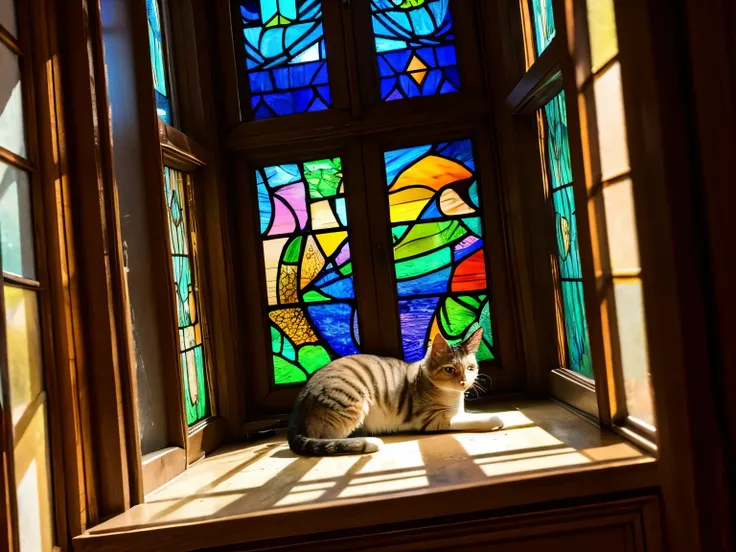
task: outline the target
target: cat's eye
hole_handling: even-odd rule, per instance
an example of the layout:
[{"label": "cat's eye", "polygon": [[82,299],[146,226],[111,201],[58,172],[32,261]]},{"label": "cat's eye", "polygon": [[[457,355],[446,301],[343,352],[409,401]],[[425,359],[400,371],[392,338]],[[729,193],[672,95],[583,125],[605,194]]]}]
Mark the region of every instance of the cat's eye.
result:
[{"label": "cat's eye", "polygon": [[466,367],[466,370],[471,371],[475,371],[477,370],[477,366],[473,365],[470,365]]},{"label": "cat's eye", "polygon": [[454,374],[456,371],[456,369],[452,366],[446,366],[444,369],[447,374]]}]

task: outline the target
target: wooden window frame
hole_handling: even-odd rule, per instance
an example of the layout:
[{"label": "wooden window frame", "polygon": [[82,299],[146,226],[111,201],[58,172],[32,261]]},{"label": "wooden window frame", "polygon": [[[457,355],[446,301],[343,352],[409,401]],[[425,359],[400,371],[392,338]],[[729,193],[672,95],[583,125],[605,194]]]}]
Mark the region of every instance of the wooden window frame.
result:
[{"label": "wooden window frame", "polygon": [[[27,173],[33,223],[33,237],[35,280],[2,271],[0,282],[0,386],[2,390],[2,408],[0,412],[0,529],[0,551],[16,551],[20,549],[14,455],[15,443],[13,422],[9,410],[11,404],[9,363],[6,335],[6,317],[4,291],[5,286],[33,292],[37,301],[41,357],[44,389],[28,408],[23,418],[31,417],[46,403],[46,444],[48,448],[54,548],[68,541],[67,506],[65,499],[65,484],[61,426],[60,386],[58,379],[52,318],[53,314],[53,282],[47,253],[46,208],[48,201],[46,186],[48,155],[44,150],[46,134],[52,126],[46,112],[38,108],[43,105],[43,92],[36,98],[37,79],[45,75],[37,69],[48,47],[45,35],[48,23],[44,13],[36,11],[44,2],[14,2],[17,27],[17,38],[12,36],[0,23],[0,48],[8,48],[11,53],[17,56],[23,92],[22,101],[24,134],[27,152],[25,158],[0,146],[0,162]],[[0,271],[3,264],[0,251]]]},{"label": "wooden window frame", "polygon": [[[478,137],[474,147],[485,155],[476,155],[476,163],[484,165],[481,176],[482,215],[487,228],[485,248],[488,268],[488,291],[494,299],[494,328],[503,360],[503,370],[493,369],[494,389],[510,392],[521,389],[524,377],[518,336],[518,314],[511,298],[515,292],[502,240],[508,223],[497,171],[490,160],[495,158],[493,134],[488,127],[491,109],[483,71],[471,70],[481,66],[482,40],[476,24],[477,2],[456,2],[452,4],[459,66],[464,87],[460,93],[389,102],[376,102],[376,80],[371,16],[367,2],[324,1],[327,43],[339,44],[330,33],[341,27],[343,34],[338,51],[328,52],[328,59],[345,66],[344,76],[331,83],[333,90],[345,88],[350,92],[346,108],[248,122],[242,86],[245,74],[236,23],[238,16],[235,1],[217,0],[216,6],[221,87],[225,97],[225,117],[229,135],[224,145],[236,171],[230,194],[237,199],[230,217],[238,222],[233,226],[233,255],[244,283],[238,301],[242,314],[239,324],[241,335],[247,335],[249,343],[269,343],[266,333],[265,297],[249,297],[254,289],[265,290],[252,168],[280,162],[315,159],[322,155],[343,155],[344,167],[355,189],[346,188],[352,250],[362,258],[373,259],[374,265],[355,272],[364,349],[400,357],[401,353],[396,297],[390,251],[391,246],[385,189],[369,182],[384,182],[381,148],[401,147],[401,143],[428,143],[452,137]],[[244,431],[264,425],[263,417],[283,420],[296,395],[296,388],[267,389],[268,374],[253,376],[253,372],[270,370],[271,360],[265,345],[249,348],[249,364],[260,368],[244,368],[242,378],[246,381]],[[379,325],[375,304],[388,313]],[[366,197],[371,218],[368,222],[365,210],[359,203]],[[360,172],[371,162],[374,166],[370,178]],[[352,170],[347,159],[355,159]]]},{"label": "wooden window frame", "polygon": [[[157,244],[149,260],[153,268],[157,293],[157,308],[162,321],[159,338],[163,353],[162,366],[167,423],[167,447],[141,455],[139,448],[133,471],[139,471],[140,500],[184,471],[193,463],[222,444],[230,430],[227,417],[234,409],[224,376],[227,370],[219,370],[222,353],[207,329],[213,308],[210,302],[211,293],[200,293],[198,298],[203,322],[206,372],[211,414],[188,427],[185,413],[177,325],[164,180],[164,166],[186,172],[193,182],[186,191],[189,209],[190,236],[195,227],[200,245],[193,259],[193,276],[199,290],[220,289],[227,285],[223,272],[213,265],[221,256],[209,254],[210,244],[218,248],[218,240],[205,238],[209,231],[219,227],[219,212],[212,210],[212,201],[207,200],[210,190],[217,189],[216,157],[211,153],[212,140],[204,129],[212,106],[208,104],[205,72],[209,70],[205,54],[197,51],[206,31],[197,22],[199,3],[188,0],[173,3],[159,2],[172,119],[179,128],[168,125],[157,118],[147,32],[145,2],[140,0],[128,6],[129,35],[134,53],[133,66],[124,68],[136,84],[140,132],[140,144],[145,182],[145,196],[153,233],[151,242]],[[138,442],[136,370],[132,364],[127,372],[131,382],[132,439]],[[205,147],[193,136],[178,129],[186,129],[211,147]],[[216,310],[223,312],[221,300]]]}]

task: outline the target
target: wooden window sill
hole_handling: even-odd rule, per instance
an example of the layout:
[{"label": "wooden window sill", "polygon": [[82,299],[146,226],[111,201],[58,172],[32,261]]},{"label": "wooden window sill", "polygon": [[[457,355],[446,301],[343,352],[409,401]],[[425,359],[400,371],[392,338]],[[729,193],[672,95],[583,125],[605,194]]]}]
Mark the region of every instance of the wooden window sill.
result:
[{"label": "wooden window sill", "polygon": [[656,487],[656,461],[615,434],[601,429],[559,405],[548,401],[521,400],[492,406],[505,419],[506,427],[498,432],[482,434],[406,435],[385,438],[386,447],[374,455],[315,458],[294,457],[281,435],[259,443],[224,447],[202,460],[171,483],[147,497],[147,502],[91,529],[74,541],[78,551],[145,550],[189,550],[335,531],[353,530],[371,526],[532,505],[531,504]]}]

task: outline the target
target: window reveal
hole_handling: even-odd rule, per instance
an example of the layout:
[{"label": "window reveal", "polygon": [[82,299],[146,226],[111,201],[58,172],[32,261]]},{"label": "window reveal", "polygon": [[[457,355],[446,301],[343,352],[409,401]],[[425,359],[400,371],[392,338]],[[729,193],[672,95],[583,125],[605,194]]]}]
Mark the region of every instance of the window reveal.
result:
[{"label": "window reveal", "polygon": [[359,353],[360,340],[354,290],[341,158],[334,158],[296,164],[287,164],[262,168],[256,171],[260,225],[262,239],[274,369],[274,383],[278,385],[299,383],[336,357]]},{"label": "window reveal", "polygon": [[455,50],[452,17],[449,8],[450,0],[371,0],[371,7],[381,93],[381,98],[386,101],[456,92],[461,88]]},{"label": "window reveal", "polygon": [[452,344],[459,342],[479,327],[484,329],[483,342],[477,355],[479,361],[495,358],[491,317],[490,299],[487,285],[482,223],[479,213],[479,193],[471,140],[456,141],[389,151],[384,156],[393,243],[394,261],[404,356],[409,362],[422,358],[433,337],[439,332]]},{"label": "window reveal", "polygon": [[177,308],[180,357],[187,422],[189,426],[209,415],[210,409],[206,376],[203,326],[193,256],[187,199],[189,196],[191,183],[190,176],[177,170],[165,167],[165,181],[166,203],[169,227],[169,238]]},{"label": "window reveal", "polygon": [[255,120],[307,112],[326,110],[332,106],[328,75],[327,57],[322,20],[322,0],[241,0],[240,5],[246,64],[251,95],[251,106]]},{"label": "window reveal", "polygon": [[159,118],[166,123],[172,125],[172,117],[171,102],[168,94],[167,85],[167,71],[164,56],[163,36],[161,22],[159,0],[146,0],[146,5],[148,22],[149,44],[157,112]]},{"label": "window reveal", "polygon": [[555,214],[555,226],[562,305],[568,352],[568,368],[589,378],[594,378],[583,292],[582,271],[579,250],[571,168],[564,91],[544,106],[544,113],[547,125],[547,161],[551,178],[551,188]]}]

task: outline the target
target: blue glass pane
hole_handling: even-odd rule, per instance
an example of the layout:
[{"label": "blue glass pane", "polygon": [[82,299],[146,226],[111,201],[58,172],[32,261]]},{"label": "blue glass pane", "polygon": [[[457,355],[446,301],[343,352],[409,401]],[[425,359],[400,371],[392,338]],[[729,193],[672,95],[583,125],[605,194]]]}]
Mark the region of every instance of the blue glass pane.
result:
[{"label": "blue glass pane", "polygon": [[172,124],[171,104],[167,89],[167,73],[163,50],[163,34],[161,25],[160,8],[158,0],[146,0],[147,17],[148,21],[149,47],[153,76],[157,113],[160,119],[168,124]]},{"label": "blue glass pane", "polygon": [[552,0],[532,0],[533,21],[535,36],[537,55],[540,55],[550,43],[554,37],[556,32],[552,4]]},{"label": "blue glass pane", "polygon": [[370,0],[379,78],[381,98],[386,101],[457,92],[460,86],[454,42],[451,13],[449,9],[450,0]]},{"label": "blue glass pane", "polygon": [[552,197],[555,212],[554,229],[556,238],[563,313],[568,353],[568,368],[590,378],[594,378],[590,350],[587,321],[585,313],[581,265],[580,260],[571,166],[564,91],[543,107],[547,126],[547,163],[551,177]]},{"label": "blue glass pane", "polygon": [[332,104],[329,86],[322,16],[321,0],[240,0],[241,30],[243,34],[246,59],[246,66],[251,94],[251,105],[255,119],[260,119],[329,109]]}]

